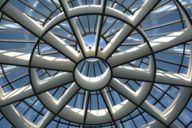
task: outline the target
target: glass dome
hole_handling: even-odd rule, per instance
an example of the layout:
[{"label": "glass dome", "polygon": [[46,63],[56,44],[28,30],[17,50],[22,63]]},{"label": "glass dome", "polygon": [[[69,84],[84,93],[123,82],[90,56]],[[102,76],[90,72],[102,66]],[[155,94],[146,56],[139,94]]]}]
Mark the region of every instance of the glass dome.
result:
[{"label": "glass dome", "polygon": [[192,0],[0,0],[0,127],[7,128],[45,128],[100,128],[165,128],[169,127],[174,128],[192,128],[192,42],[192,23],[191,19],[192,13]]}]

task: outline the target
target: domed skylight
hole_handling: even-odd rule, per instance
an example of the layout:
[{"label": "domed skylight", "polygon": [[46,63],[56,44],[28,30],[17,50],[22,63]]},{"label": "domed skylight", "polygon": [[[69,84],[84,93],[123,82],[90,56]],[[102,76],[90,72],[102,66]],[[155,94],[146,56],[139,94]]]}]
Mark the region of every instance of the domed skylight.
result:
[{"label": "domed skylight", "polygon": [[21,128],[68,128],[66,127],[74,128],[78,127],[85,128],[99,127],[106,128],[110,127],[125,128],[159,128],[168,127],[177,128],[192,127],[192,43],[192,24],[191,20],[192,12],[192,0],[0,0],[0,113],[0,127],[8,128],[12,127]]}]

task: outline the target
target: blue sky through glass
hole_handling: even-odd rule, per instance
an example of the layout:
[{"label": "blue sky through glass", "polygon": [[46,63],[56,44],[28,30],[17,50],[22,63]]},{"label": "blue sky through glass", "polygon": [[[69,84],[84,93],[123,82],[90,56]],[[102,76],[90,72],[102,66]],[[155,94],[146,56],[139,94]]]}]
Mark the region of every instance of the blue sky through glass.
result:
[{"label": "blue sky through glass", "polygon": [[[83,38],[87,46],[93,46],[95,43],[96,35],[94,34],[89,34],[83,37]],[[104,48],[106,45],[106,41],[102,38],[100,38],[99,46],[100,48]]]}]

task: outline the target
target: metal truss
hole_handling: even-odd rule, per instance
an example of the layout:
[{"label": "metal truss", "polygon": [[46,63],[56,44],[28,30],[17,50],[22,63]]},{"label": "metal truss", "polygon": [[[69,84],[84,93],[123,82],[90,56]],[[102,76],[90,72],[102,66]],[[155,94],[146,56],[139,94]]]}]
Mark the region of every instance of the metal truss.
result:
[{"label": "metal truss", "polygon": [[[83,4],[77,1],[53,0],[46,2],[43,0],[37,0],[37,3],[42,4],[49,14],[39,10],[36,6],[30,5],[29,1],[19,0],[17,2],[30,9],[31,14],[35,13],[45,18],[40,19],[32,15],[22,12],[22,8],[17,7],[13,0],[0,0],[0,12],[1,22],[5,21],[16,25],[22,29],[1,27],[0,31],[5,31],[18,34],[28,35],[34,37],[29,39],[16,39],[10,38],[4,39],[0,38],[0,48],[2,42],[18,44],[31,44],[33,47],[29,47],[14,49],[9,49],[5,48],[0,50],[1,76],[7,80],[7,84],[0,83],[1,87],[0,92],[0,111],[8,121],[9,120],[14,127],[23,128],[39,128],[47,127],[52,121],[56,121],[56,117],[60,118],[58,124],[65,120],[77,127],[96,127],[113,126],[119,128],[126,127],[124,118],[130,116],[128,120],[134,120],[132,113],[137,110],[145,121],[144,127],[171,127],[175,128],[180,126],[175,121],[186,106],[191,97],[192,91],[192,49],[191,45],[192,37],[192,28],[190,16],[185,9],[192,6],[190,5],[183,6],[178,0],[146,0],[142,2],[139,0],[134,0],[126,7],[126,0],[119,1],[113,0],[96,0],[91,4],[87,1]],[[35,118],[32,122],[24,114],[20,113],[17,107],[21,102],[27,104],[26,99],[34,96],[37,98],[33,105],[28,105],[30,109],[37,101],[41,103],[43,107],[47,109],[46,113],[42,114],[42,110],[36,112],[43,116],[35,124]],[[178,12],[180,19],[165,23],[147,27],[145,25],[155,19],[161,18],[167,15],[166,11],[156,16],[154,14],[171,1],[173,5],[168,13],[173,13]],[[180,23],[182,27],[180,30],[172,31],[165,30],[159,35],[151,35],[147,33],[151,30],[156,30],[163,27],[172,25]],[[175,54],[182,57],[175,62],[158,58],[159,53]],[[11,80],[7,74],[20,68],[27,68],[26,72],[13,80]],[[170,65],[174,65],[179,68],[176,72],[162,68],[158,63],[166,63]],[[27,76],[29,81],[26,84],[15,87],[11,84]],[[167,106],[159,102],[166,94],[171,98],[172,102]],[[86,45],[85,35],[94,35],[95,40],[93,44]],[[169,95],[168,92],[172,87],[179,90],[175,97]],[[162,92],[162,96],[158,98],[153,94],[154,88],[158,88]],[[142,113],[149,115],[153,120],[147,121]],[[189,62],[183,65],[185,56],[189,57]],[[174,51],[173,48],[183,46],[181,51]],[[169,86],[166,90],[162,90],[158,85],[165,86]],[[152,97],[157,102],[149,102],[148,97]],[[159,104],[165,108],[161,111],[156,104]],[[115,99],[120,97],[122,102],[116,103]],[[94,95],[98,98],[96,102],[91,100]],[[58,91],[63,89],[63,92],[56,98]],[[76,102],[81,102],[81,107],[75,106]],[[69,104],[74,98],[76,99],[74,105]],[[3,89],[9,86],[11,89],[7,92]],[[181,72],[181,68],[185,68],[187,73]],[[105,103],[102,108],[99,99]],[[83,99],[78,101],[79,94]],[[135,85],[131,84],[130,81],[134,81]],[[91,107],[93,102],[97,105]],[[139,5],[133,9],[133,5]],[[100,44],[103,39],[104,45]],[[115,98],[114,92],[118,94]],[[91,20],[91,16],[96,18]],[[152,19],[149,15],[153,15]],[[55,89],[55,92],[50,91]],[[135,128],[138,125],[134,124]],[[54,9],[49,6],[52,5]]]}]

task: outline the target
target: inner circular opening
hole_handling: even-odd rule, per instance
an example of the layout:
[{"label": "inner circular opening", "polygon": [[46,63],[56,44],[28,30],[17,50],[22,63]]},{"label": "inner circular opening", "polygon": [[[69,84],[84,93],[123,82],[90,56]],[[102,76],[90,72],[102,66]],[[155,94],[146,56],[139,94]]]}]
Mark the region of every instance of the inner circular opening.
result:
[{"label": "inner circular opening", "polygon": [[80,62],[77,66],[74,73],[74,77],[77,84],[81,87],[87,90],[89,90],[93,91],[101,89],[105,87],[110,82],[111,76],[111,70],[107,64],[106,63],[106,62],[98,58],[87,58]]},{"label": "inner circular opening", "polygon": [[77,70],[83,75],[89,77],[96,77],[102,75],[107,69],[108,68],[109,68],[108,64],[104,61],[98,58],[88,58],[86,59],[85,59],[78,64],[77,66]]}]

